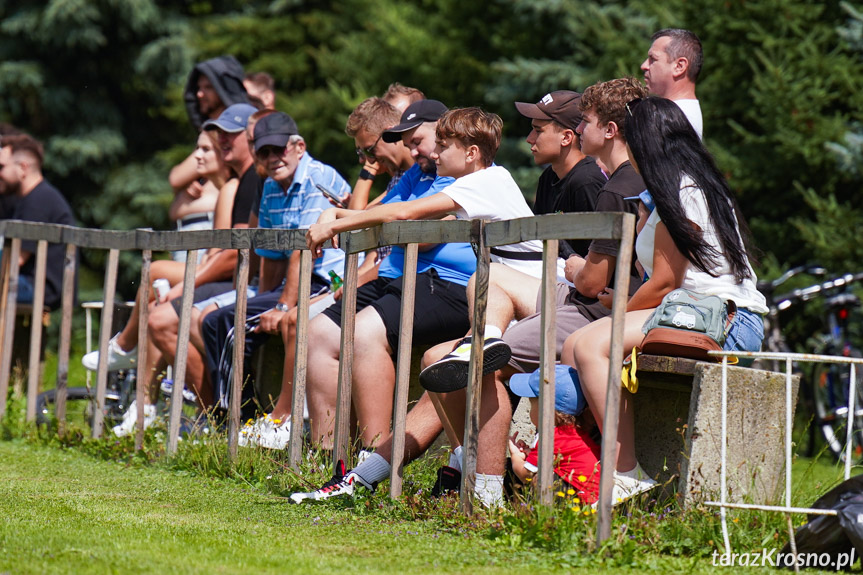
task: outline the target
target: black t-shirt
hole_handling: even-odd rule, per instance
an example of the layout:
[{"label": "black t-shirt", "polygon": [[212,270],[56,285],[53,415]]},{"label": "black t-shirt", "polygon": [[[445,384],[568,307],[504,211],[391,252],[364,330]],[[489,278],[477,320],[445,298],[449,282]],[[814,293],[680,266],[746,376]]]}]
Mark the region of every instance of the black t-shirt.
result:
[{"label": "black t-shirt", "polygon": [[[550,165],[542,174],[538,182],[533,212],[538,215],[562,212],[595,212],[599,192],[606,183],[607,179],[592,157],[585,157],[574,166],[562,179],[557,177]],[[590,244],[590,240],[565,240],[560,243],[559,255],[566,260],[573,252],[586,257]]]},{"label": "black t-shirt", "polygon": [[235,197],[232,212],[231,222],[232,228],[238,224],[243,224],[248,223],[250,215],[253,209],[257,211],[263,187],[263,181],[257,173],[253,163],[241,177]]},{"label": "black t-shirt", "polygon": [[[626,202],[623,198],[635,196],[644,191],[646,187],[641,177],[627,160],[613,173],[598,194],[595,212],[628,212],[637,215],[637,202]],[[573,289],[570,294],[569,301],[580,309],[583,315],[594,320],[607,315],[611,312],[595,299],[586,297]],[[616,257],[619,250],[619,240],[593,240],[590,244],[590,252]],[[629,296],[641,285],[641,279],[633,262],[631,267]],[[613,274],[608,287],[613,287],[614,279]]]},{"label": "black t-shirt", "polygon": [[[18,199],[12,219],[35,222],[68,225],[72,226],[76,225],[72,211],[67,201],[59,191],[44,179],[28,194]],[[55,310],[61,304],[62,281],[65,257],[65,245],[49,243],[47,252],[45,296],[45,305]],[[22,241],[21,250],[33,253],[20,270],[20,275],[33,279],[35,272],[37,241]]]}]

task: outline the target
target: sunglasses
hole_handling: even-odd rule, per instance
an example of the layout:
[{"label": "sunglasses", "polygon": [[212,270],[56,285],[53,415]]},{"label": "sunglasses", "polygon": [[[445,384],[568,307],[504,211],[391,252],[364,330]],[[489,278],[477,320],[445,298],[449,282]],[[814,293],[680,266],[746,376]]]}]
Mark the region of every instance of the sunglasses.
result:
[{"label": "sunglasses", "polygon": [[369,147],[365,148],[356,148],[358,156],[362,155],[373,161],[376,160],[375,150],[382,137],[383,133],[381,133],[374,143],[374,144]]},{"label": "sunglasses", "polygon": [[290,143],[283,147],[276,146],[272,146],[268,145],[263,147],[255,152],[256,157],[260,160],[266,160],[271,154],[276,156],[280,158],[291,145]]}]

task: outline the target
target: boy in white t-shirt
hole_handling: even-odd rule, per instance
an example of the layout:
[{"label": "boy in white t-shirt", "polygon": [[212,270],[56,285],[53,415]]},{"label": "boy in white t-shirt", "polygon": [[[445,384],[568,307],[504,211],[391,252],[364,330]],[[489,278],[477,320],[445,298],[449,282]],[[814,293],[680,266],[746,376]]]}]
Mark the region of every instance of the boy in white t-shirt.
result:
[{"label": "boy in white t-shirt", "polygon": [[[392,221],[403,220],[436,219],[454,215],[459,219],[504,220],[534,216],[515,181],[505,168],[492,165],[500,143],[502,122],[498,115],[474,107],[450,110],[439,119],[436,131],[436,148],[430,159],[435,161],[438,176],[455,177],[455,182],[437,194],[409,201],[383,205],[356,214],[335,208],[325,211],[307,233],[307,244],[317,258],[322,251],[322,246],[329,238],[336,242],[338,233],[365,228]],[[491,259],[541,278],[541,256],[534,260],[526,260],[520,253],[542,253],[542,243],[536,240],[501,247]],[[506,257],[512,253],[514,258]]]}]

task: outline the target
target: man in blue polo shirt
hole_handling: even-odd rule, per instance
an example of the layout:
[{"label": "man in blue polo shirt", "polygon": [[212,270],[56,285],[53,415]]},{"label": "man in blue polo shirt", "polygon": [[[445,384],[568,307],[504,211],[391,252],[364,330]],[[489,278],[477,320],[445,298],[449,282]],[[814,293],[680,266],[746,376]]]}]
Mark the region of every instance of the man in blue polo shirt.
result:
[{"label": "man in blue polo shirt", "polygon": [[[342,196],[350,193],[350,186],[335,169],[314,159],[309,153],[293,119],[285,113],[277,112],[259,119],[254,131],[254,145],[257,159],[264,164],[269,176],[264,185],[259,211],[259,227],[266,229],[293,229],[308,228],[330,204],[316,186],[320,185]],[[265,342],[269,334],[279,333],[279,323],[288,311],[297,305],[300,253],[295,251],[277,251],[257,249],[256,253],[262,257],[260,280],[258,295],[247,302],[247,317],[260,316],[257,329],[246,337],[245,357],[247,364],[254,350]],[[226,408],[229,385],[218,369],[222,348],[234,323],[235,304],[217,310],[206,316],[202,323],[202,333],[215,400]],[[328,249],[314,261],[311,290],[313,295],[329,290],[329,271],[343,274],[344,254],[341,250]]]},{"label": "man in blue polo shirt", "polygon": [[[358,288],[352,390],[352,399],[361,433],[362,446],[369,449],[389,433],[395,377],[395,367],[392,357],[398,345],[404,251],[396,245],[389,256],[381,263],[377,279]],[[468,244],[441,244],[421,247],[418,264],[413,340],[418,345],[437,343],[464,333],[469,326],[465,288],[475,269],[475,255]],[[436,165],[429,157],[434,150],[436,121],[448,109],[436,100],[423,100],[410,105],[401,116],[401,123],[374,136],[387,145],[407,145],[415,162],[381,204],[388,204],[411,200],[434,194],[452,183],[452,178],[436,177]],[[310,323],[309,339],[314,342],[309,351],[307,391],[312,428],[312,440],[331,449],[336,400],[342,308],[340,303],[327,309]],[[336,217],[345,217],[357,212],[335,208]],[[409,133],[410,137],[402,138],[402,133]]]}]

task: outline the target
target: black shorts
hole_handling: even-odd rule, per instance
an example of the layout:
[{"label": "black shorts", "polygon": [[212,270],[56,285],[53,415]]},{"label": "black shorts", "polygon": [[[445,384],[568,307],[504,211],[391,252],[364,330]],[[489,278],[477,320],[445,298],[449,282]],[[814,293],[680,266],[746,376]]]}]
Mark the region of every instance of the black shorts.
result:
[{"label": "black shorts", "polygon": [[[234,289],[233,281],[219,281],[217,282],[212,282],[200,285],[193,291],[193,303],[197,303],[225,293]],[[170,303],[179,317],[181,314],[182,296],[170,301]]]},{"label": "black shorts", "polygon": [[[463,337],[470,327],[465,286],[440,279],[434,268],[417,275],[414,317],[413,345],[428,345]],[[379,278],[360,287],[357,291],[357,312],[369,306],[377,310],[385,325],[388,343],[393,351],[397,350],[399,333],[401,308],[402,277],[393,279]],[[342,310],[342,299],[322,312],[336,324],[341,326]]]}]

